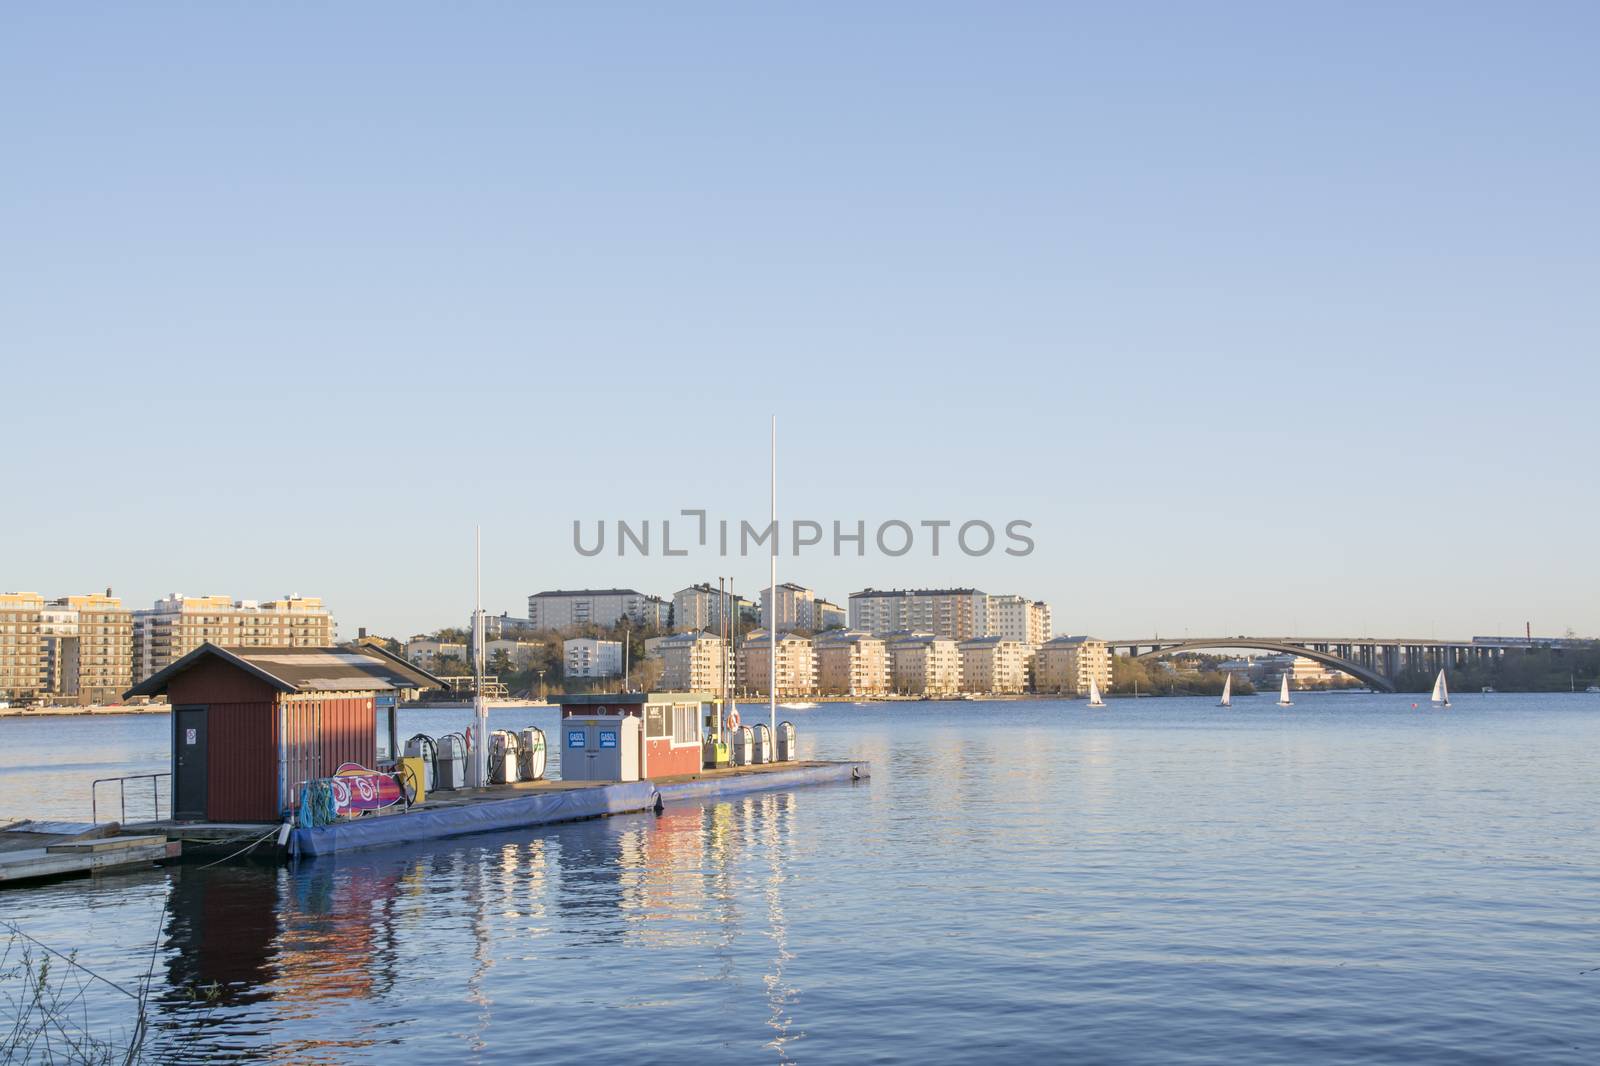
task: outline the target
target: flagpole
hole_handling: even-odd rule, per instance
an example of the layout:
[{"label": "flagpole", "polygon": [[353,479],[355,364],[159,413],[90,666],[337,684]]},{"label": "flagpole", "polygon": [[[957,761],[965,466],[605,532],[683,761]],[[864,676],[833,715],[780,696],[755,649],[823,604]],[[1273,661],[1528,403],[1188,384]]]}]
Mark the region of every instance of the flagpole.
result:
[{"label": "flagpole", "polygon": [[776,584],[776,563],[779,549],[778,526],[776,503],[776,414],[771,415],[770,468],[770,490],[771,524],[773,539],[769,578],[771,615],[769,622],[769,743],[776,745],[776,675],[776,658],[778,611],[778,594]]}]

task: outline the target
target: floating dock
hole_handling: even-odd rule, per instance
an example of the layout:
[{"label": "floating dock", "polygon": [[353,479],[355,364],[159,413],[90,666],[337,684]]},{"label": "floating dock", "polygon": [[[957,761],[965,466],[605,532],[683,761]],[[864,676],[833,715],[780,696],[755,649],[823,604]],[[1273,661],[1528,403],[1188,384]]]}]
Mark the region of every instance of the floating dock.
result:
[{"label": "floating dock", "polygon": [[4,884],[149,865],[179,857],[182,845],[161,833],[126,834],[114,823],[104,824],[24,821],[0,827],[0,884]]},{"label": "floating dock", "polygon": [[311,858],[370,848],[386,847],[474,834],[533,827],[655,809],[659,806],[708,797],[866,779],[870,776],[868,762],[782,762],[722,769],[634,782],[537,781],[430,795],[427,802],[408,811],[371,815],[323,827],[293,829],[288,844],[290,856]]}]

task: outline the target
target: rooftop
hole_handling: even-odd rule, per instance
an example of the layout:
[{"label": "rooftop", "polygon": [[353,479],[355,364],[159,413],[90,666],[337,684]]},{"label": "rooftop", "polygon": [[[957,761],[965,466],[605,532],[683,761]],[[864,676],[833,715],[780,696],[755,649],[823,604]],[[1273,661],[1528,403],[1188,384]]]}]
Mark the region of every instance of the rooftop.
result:
[{"label": "rooftop", "polygon": [[164,694],[171,679],[207,659],[218,659],[250,674],[284,693],[318,692],[385,691],[406,688],[443,688],[442,680],[381,648],[368,645],[314,648],[222,648],[208,642],[127,691],[124,696]]}]

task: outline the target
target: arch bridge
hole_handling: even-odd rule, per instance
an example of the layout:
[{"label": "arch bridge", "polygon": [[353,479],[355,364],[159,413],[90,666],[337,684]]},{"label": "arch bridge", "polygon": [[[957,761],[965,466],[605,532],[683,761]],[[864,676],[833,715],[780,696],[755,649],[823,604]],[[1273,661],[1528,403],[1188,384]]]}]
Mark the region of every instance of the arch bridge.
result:
[{"label": "arch bridge", "polygon": [[1241,635],[1224,637],[1141,638],[1106,641],[1113,650],[1140,659],[1191,651],[1238,649],[1301,656],[1347,674],[1378,691],[1396,692],[1395,680],[1404,670],[1419,670],[1427,673],[1473,663],[1490,661],[1515,648],[1565,645],[1576,641],[1526,638],[1474,638],[1468,641],[1427,639],[1379,638],[1340,638],[1256,637]]}]

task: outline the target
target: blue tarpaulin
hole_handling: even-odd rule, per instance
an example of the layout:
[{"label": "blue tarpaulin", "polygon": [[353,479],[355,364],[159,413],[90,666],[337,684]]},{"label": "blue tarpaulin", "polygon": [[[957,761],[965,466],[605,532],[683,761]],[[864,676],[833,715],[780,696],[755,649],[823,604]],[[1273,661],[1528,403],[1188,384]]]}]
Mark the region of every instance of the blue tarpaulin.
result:
[{"label": "blue tarpaulin", "polygon": [[288,846],[292,857],[316,857],[369,848],[385,847],[478,833],[524,828],[651,809],[659,798],[663,803],[868,778],[869,763],[848,762],[794,767],[790,769],[727,774],[661,785],[646,781],[534,792],[509,798],[436,806],[425,805],[402,814],[355,819],[324,827],[293,829]]}]

